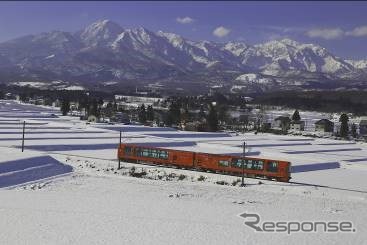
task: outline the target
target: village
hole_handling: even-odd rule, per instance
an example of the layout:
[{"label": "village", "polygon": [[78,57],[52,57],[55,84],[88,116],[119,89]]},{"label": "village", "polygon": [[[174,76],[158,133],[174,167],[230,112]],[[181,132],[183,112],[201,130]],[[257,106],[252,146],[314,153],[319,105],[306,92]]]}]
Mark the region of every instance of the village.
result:
[{"label": "village", "polygon": [[48,97],[40,95],[26,96],[19,94],[5,93],[3,99],[10,99],[36,105],[45,105],[60,108],[63,115],[78,117],[88,123],[102,123],[113,124],[118,123],[149,126],[154,127],[168,127],[188,131],[209,132],[226,131],[234,134],[248,132],[299,135],[303,136],[353,140],[358,141],[367,141],[367,117],[355,115],[351,113],[329,113],[313,111],[300,111],[295,108],[254,104],[251,97],[239,97],[231,100],[225,95],[215,92],[211,92],[206,95],[186,97],[174,96],[162,96],[158,94],[145,91],[136,90],[134,93],[113,95],[107,98],[94,98],[87,92],[82,92],[85,98],[78,96],[74,99],[68,97],[52,100]]}]

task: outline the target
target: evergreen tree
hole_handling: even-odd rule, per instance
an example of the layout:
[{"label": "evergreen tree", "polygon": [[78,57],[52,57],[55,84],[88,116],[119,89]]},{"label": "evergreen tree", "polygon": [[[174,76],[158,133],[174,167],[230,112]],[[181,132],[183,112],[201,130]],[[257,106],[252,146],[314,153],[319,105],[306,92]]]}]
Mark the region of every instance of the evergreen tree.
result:
[{"label": "evergreen tree", "polygon": [[20,101],[25,102],[29,101],[28,100],[28,95],[24,93],[21,93],[20,96]]},{"label": "evergreen tree", "polygon": [[70,103],[68,99],[64,99],[62,102],[61,107],[61,109],[60,107],[63,116],[67,115],[70,110]]},{"label": "evergreen tree", "polygon": [[106,107],[105,110],[105,115],[108,117],[113,117],[115,113],[114,112],[113,104],[110,102],[109,102]]},{"label": "evergreen tree", "polygon": [[348,126],[349,116],[348,118],[347,114],[344,113],[340,116],[339,121],[340,122],[341,122],[340,132],[340,136],[346,138],[348,136],[348,132],[349,130]]},{"label": "evergreen tree", "polygon": [[295,122],[299,122],[301,119],[300,115],[298,110],[295,110],[293,116],[292,115],[292,120]]},{"label": "evergreen tree", "polygon": [[204,106],[202,104],[200,107],[199,116],[199,120],[205,119],[206,115],[204,110]]},{"label": "evergreen tree", "polygon": [[219,131],[218,130],[218,116],[216,108],[214,105],[210,104],[208,118],[207,117],[208,125],[208,129],[213,132]]},{"label": "evergreen tree", "polygon": [[142,105],[139,109],[138,115],[139,121],[139,122],[144,123],[146,122],[147,118],[146,109],[144,104],[142,104]]},{"label": "evergreen tree", "polygon": [[181,116],[181,121],[187,122],[190,121],[190,114],[188,109],[188,105],[187,105]]},{"label": "evergreen tree", "polygon": [[287,133],[288,129],[289,129],[290,121],[291,121],[288,117],[284,117],[281,121],[281,125],[282,131],[283,133]]},{"label": "evergreen tree", "polygon": [[221,104],[223,105],[218,106],[218,118],[222,123],[227,121],[228,119],[228,108],[225,104]]},{"label": "evergreen tree", "polygon": [[153,121],[154,119],[154,110],[152,105],[150,105],[147,107],[147,111],[146,116],[148,121]]},{"label": "evergreen tree", "polygon": [[168,125],[177,124],[181,122],[181,108],[179,102],[174,100],[170,105],[169,108],[166,122]]},{"label": "evergreen tree", "polygon": [[113,105],[113,109],[115,113],[116,112],[118,108],[116,101],[114,101]]},{"label": "evergreen tree", "polygon": [[100,115],[99,112],[98,101],[95,99],[93,99],[91,103],[91,106],[89,108],[89,115],[93,115],[97,117],[97,119]]},{"label": "evergreen tree", "polygon": [[357,138],[358,134],[357,136],[357,129],[356,124],[353,123],[351,129],[351,133],[353,138]]},{"label": "evergreen tree", "polygon": [[103,106],[104,102],[102,98],[99,98],[98,102],[98,106],[101,107]]}]

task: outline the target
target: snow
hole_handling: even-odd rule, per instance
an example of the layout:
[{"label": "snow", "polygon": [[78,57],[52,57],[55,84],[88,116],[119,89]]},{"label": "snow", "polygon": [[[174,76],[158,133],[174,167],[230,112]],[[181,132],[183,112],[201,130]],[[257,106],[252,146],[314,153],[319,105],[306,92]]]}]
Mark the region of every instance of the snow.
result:
[{"label": "snow", "polygon": [[28,86],[37,88],[41,88],[46,86],[47,84],[43,82],[15,82],[12,84],[23,87]]},{"label": "snow", "polygon": [[242,82],[246,84],[247,83],[252,83],[265,84],[274,83],[274,79],[266,78],[261,77],[259,74],[249,73],[245,74],[243,74],[237,77],[235,80],[238,81]]},{"label": "snow", "polygon": [[[129,125],[117,125],[87,124],[74,117],[62,117],[52,108],[21,104],[16,102],[0,101],[0,187],[0,244],[98,244],[102,243],[113,244],[309,244],[363,244],[367,237],[365,222],[367,215],[365,209],[367,202],[367,143],[338,141],[329,139],[249,133],[232,136],[225,133],[207,133],[183,132],[172,129]],[[237,184],[238,177],[211,173],[156,166],[136,164],[122,162],[122,169],[117,170],[116,151],[120,129],[122,129],[122,142],[212,153],[241,154],[243,139],[248,143],[248,155],[292,161],[292,184],[245,178],[246,187],[232,186],[232,182]],[[244,225],[244,220],[238,215],[244,212],[258,212],[264,220],[276,220],[325,221],[341,220],[352,221],[357,230],[356,234],[329,233],[269,234],[256,233]],[[25,151],[20,151],[21,123],[25,119],[27,123]],[[130,176],[133,168],[140,174],[144,170],[147,174],[140,178]],[[52,113],[60,117],[49,118]],[[184,178],[179,180],[181,174]]]},{"label": "snow", "polygon": [[367,60],[344,60],[348,63],[354,66],[355,68],[360,69],[366,69],[367,67]]},{"label": "snow", "polygon": [[86,89],[82,86],[77,86],[73,85],[75,86],[69,86],[62,89],[63,90],[84,90]]},{"label": "snow", "polygon": [[46,59],[50,59],[55,57],[57,55],[54,54],[52,54],[44,58]]}]

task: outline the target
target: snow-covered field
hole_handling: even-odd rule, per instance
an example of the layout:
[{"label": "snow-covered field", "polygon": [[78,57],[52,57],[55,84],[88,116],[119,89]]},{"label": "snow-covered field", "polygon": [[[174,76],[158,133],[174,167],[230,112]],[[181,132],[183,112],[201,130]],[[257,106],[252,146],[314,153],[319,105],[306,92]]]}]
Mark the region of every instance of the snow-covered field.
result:
[{"label": "snow-covered field", "polygon": [[[59,112],[51,108],[20,104],[10,101],[0,101],[0,244],[7,244],[305,244],[363,244],[367,238],[365,221],[367,217],[367,143],[308,138],[299,136],[284,136],[248,133],[244,135],[232,136],[226,133],[204,133],[182,132],[167,128],[155,128],[139,126],[87,124],[74,117],[58,117]],[[284,183],[255,179],[245,179],[247,187],[239,187],[238,177],[170,168],[122,163],[122,169],[117,171],[116,150],[119,139],[119,129],[123,132],[123,142],[127,142],[169,148],[218,153],[241,154],[244,139],[249,149],[248,155],[292,161],[292,183]],[[357,231],[353,233],[295,233],[291,235],[280,233],[267,234],[255,232],[244,224],[244,219],[238,215],[245,212],[258,213],[263,220],[282,221],[352,221]],[[21,126],[26,120],[25,150],[21,153]],[[130,177],[132,168],[137,172],[147,172],[142,178]]]}]

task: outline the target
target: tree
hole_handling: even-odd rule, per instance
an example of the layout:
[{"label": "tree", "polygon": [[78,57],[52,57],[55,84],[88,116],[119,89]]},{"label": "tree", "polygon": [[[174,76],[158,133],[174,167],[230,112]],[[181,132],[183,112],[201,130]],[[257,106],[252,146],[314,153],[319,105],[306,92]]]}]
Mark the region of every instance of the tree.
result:
[{"label": "tree", "polygon": [[149,105],[147,108],[147,110],[146,117],[148,121],[153,121],[154,119],[154,110],[152,105]]},{"label": "tree", "polygon": [[167,125],[178,124],[181,120],[181,107],[179,102],[174,100],[175,101],[172,101],[169,107],[166,123]]},{"label": "tree", "polygon": [[261,129],[261,125],[265,122],[266,122],[267,118],[266,109],[264,105],[260,105],[258,112],[256,113],[256,117],[257,119],[255,127],[256,127],[256,130],[260,130]]},{"label": "tree", "polygon": [[186,124],[189,120],[190,122],[190,114],[188,109],[188,105],[187,104],[184,110],[182,110],[181,117],[181,121],[185,122]]},{"label": "tree", "polygon": [[89,106],[89,113],[87,114],[92,115],[93,115],[97,117],[98,118],[100,116],[98,102],[96,99],[93,99],[91,103],[91,106]]},{"label": "tree", "polygon": [[357,136],[357,129],[356,124],[353,123],[351,129],[351,133],[353,138],[357,138],[358,134]]},{"label": "tree", "polygon": [[287,133],[287,132],[289,128],[290,123],[291,119],[290,121],[289,117],[285,117],[281,119],[281,125],[282,131],[283,133]]},{"label": "tree", "polygon": [[295,122],[299,122],[301,119],[300,115],[298,110],[295,110],[293,115],[292,116],[292,120]]},{"label": "tree", "polygon": [[28,100],[28,95],[25,93],[21,93],[20,96],[20,101],[25,102],[29,101]]},{"label": "tree", "polygon": [[210,104],[208,118],[207,117],[208,125],[209,130],[213,132],[218,131],[218,116],[216,108],[214,105]]},{"label": "tree", "polygon": [[144,123],[146,122],[147,118],[146,109],[144,104],[143,103],[139,109],[138,116],[139,122]]},{"label": "tree", "polygon": [[348,132],[349,130],[348,126],[349,116],[348,118],[347,114],[343,113],[343,115],[342,113],[339,119],[339,122],[341,122],[340,131],[340,136],[346,138],[348,136]]},{"label": "tree", "polygon": [[70,103],[68,99],[64,99],[62,102],[61,107],[61,109],[60,107],[63,116],[67,115],[70,110]]},{"label": "tree", "polygon": [[198,115],[200,120],[205,119],[206,115],[204,110],[204,106],[202,105],[200,105],[200,110]]},{"label": "tree", "polygon": [[104,114],[108,117],[113,117],[115,113],[113,105],[111,102],[109,102],[104,110]]},{"label": "tree", "polygon": [[218,106],[218,119],[223,123],[225,123],[228,119],[228,107],[224,104],[222,104]]}]

